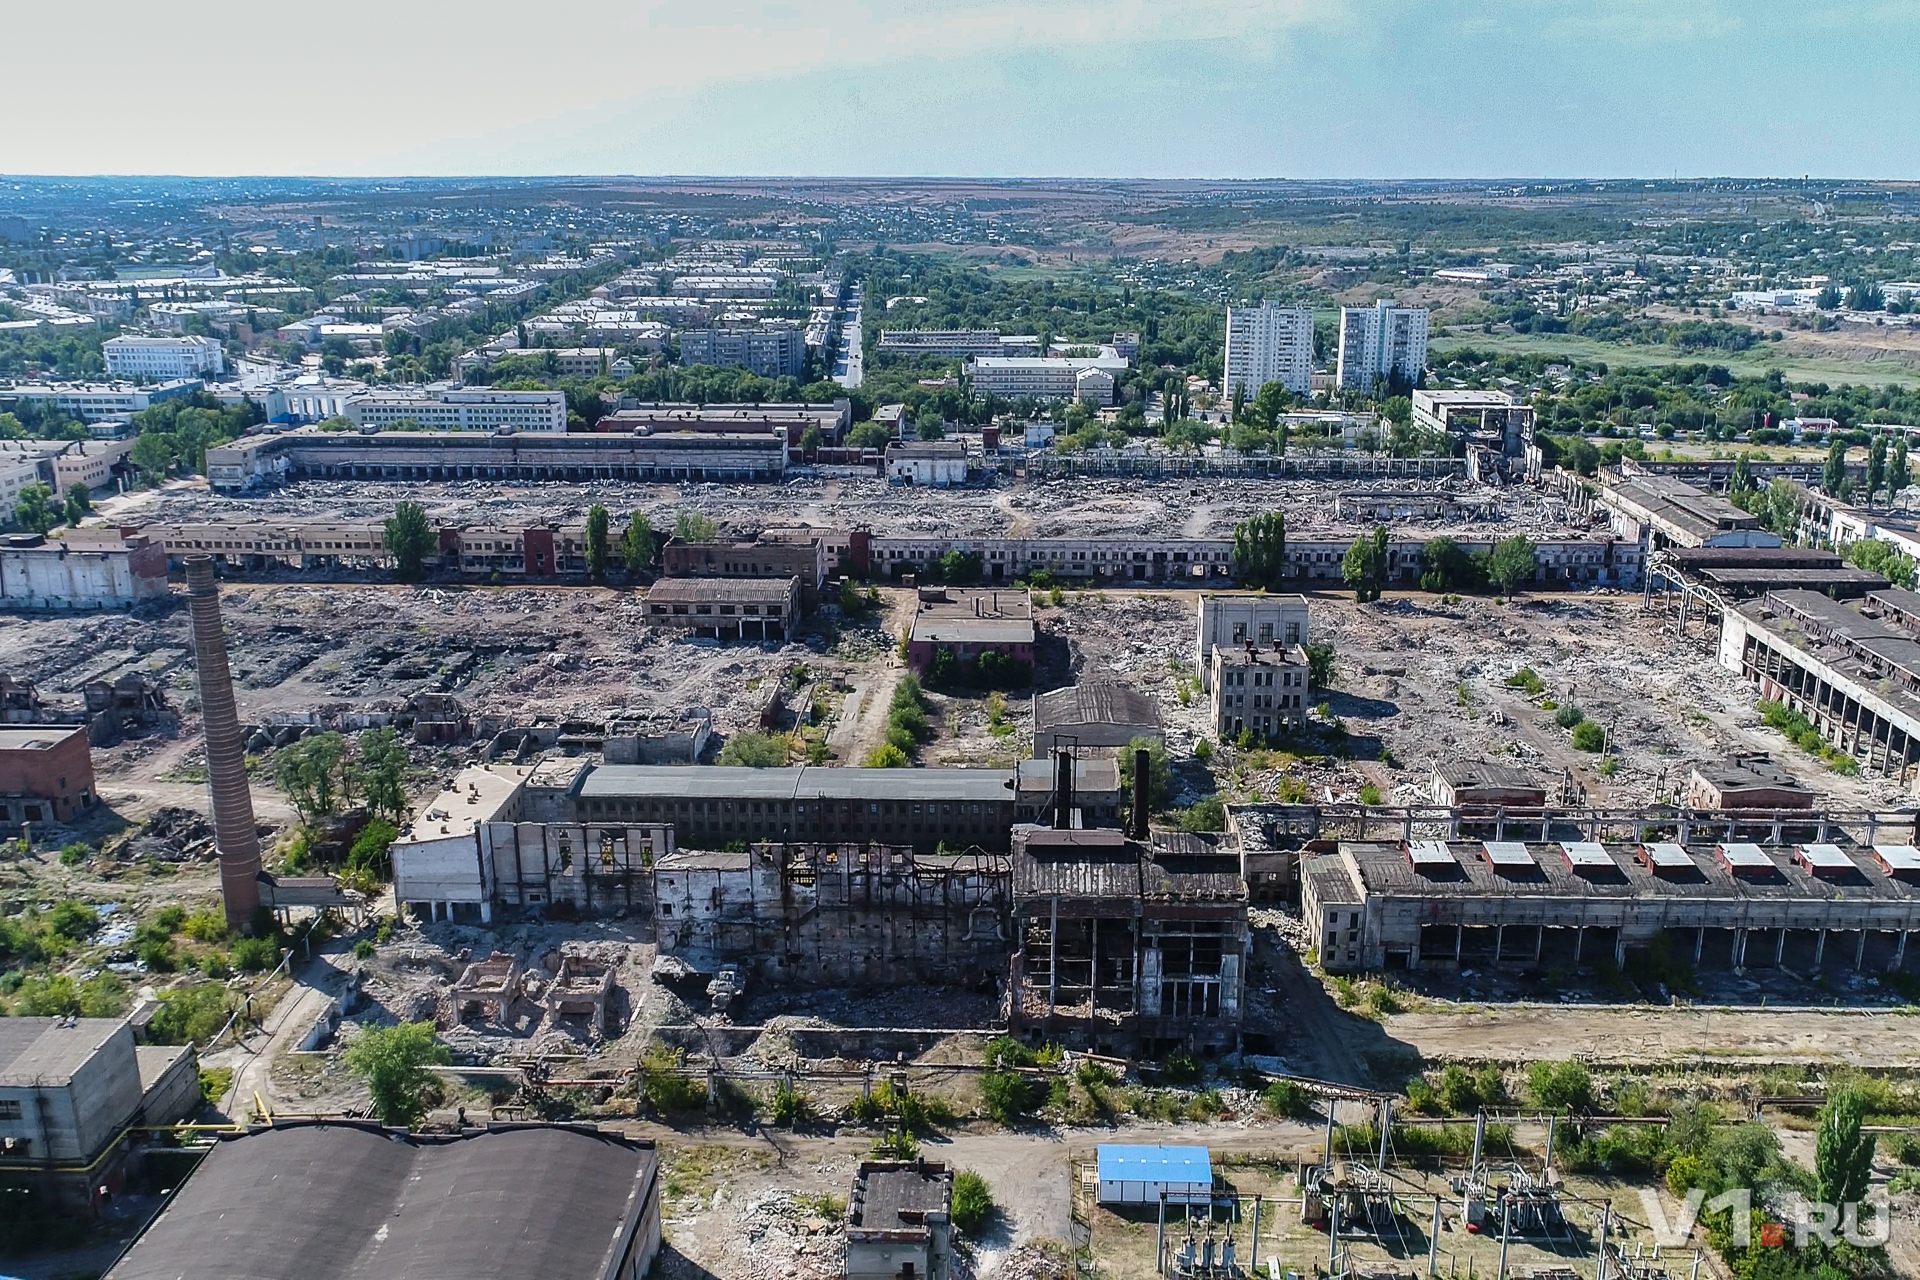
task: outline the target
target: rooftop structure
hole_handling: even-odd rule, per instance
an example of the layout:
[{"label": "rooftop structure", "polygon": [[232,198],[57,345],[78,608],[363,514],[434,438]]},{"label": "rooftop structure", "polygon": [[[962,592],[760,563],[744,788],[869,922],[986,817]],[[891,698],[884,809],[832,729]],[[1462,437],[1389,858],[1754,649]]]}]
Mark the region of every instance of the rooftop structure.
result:
[{"label": "rooftop structure", "polygon": [[1307,644],[1310,637],[1310,608],[1305,595],[1205,592],[1198,599],[1195,658],[1203,689],[1211,689],[1211,665],[1213,650],[1220,645],[1240,649],[1251,643],[1266,649],[1277,643],[1293,646]]},{"label": "rooftop structure", "polygon": [[1481,811],[1501,808],[1514,809],[1538,809],[1546,804],[1546,790],[1530,775],[1519,769],[1485,762],[1445,761],[1435,765],[1432,783],[1433,802],[1438,805]]},{"label": "rooftop structure", "polygon": [[1074,398],[1077,391],[1077,379],[1084,370],[1097,370],[1116,378],[1129,367],[1129,360],[1115,355],[1065,357],[978,357],[968,363],[967,369],[976,390],[1010,399],[1061,400]]},{"label": "rooftop structure", "polygon": [[1604,477],[1598,501],[1609,512],[1615,532],[1650,549],[1669,547],[1737,546],[1780,547],[1780,536],[1763,531],[1761,518],[1734,506],[1725,499],[1668,476],[1645,474],[1627,478]]},{"label": "rooftop structure", "polygon": [[1135,737],[1161,737],[1161,717],[1153,698],[1128,685],[1112,681],[1092,681],[1041,694],[1034,701],[1034,758],[1048,758],[1056,744],[1103,748],[1125,747]]},{"label": "rooftop structure", "polygon": [[643,617],[649,626],[686,630],[723,640],[766,641],[789,639],[801,615],[801,579],[792,576],[775,578],[723,577],[661,577],[647,593]]},{"label": "rooftop structure", "polygon": [[1337,854],[1308,854],[1302,868],[1303,915],[1326,967],[1341,970],[1442,966],[1568,967],[1623,962],[1627,952],[1660,944],[1699,963],[1752,967],[1785,964],[1802,973],[1828,967],[1900,968],[1907,963],[1906,935],[1920,926],[1920,864],[1908,871],[1903,846],[1849,846],[1830,841],[1770,846],[1731,840],[1716,844],[1560,842],[1341,842]]},{"label": "rooftop structure", "polygon": [[660,1244],[658,1161],[652,1144],[576,1125],[495,1126],[448,1135],[405,1134],[366,1121],[278,1124],[220,1141],[107,1273],[114,1280],[176,1280],[180,1276],[250,1277],[256,1280],[424,1280],[453,1275],[537,1275],[558,1280],[627,1280],[647,1273]]},{"label": "rooftop structure", "polygon": [[1761,759],[1728,760],[1718,765],[1695,765],[1689,773],[1687,802],[1697,808],[1719,810],[1751,810],[1812,809],[1815,802],[1814,793],[1785,772]]},{"label": "rooftop structure", "polygon": [[1025,590],[922,588],[919,593],[916,614],[909,634],[908,665],[916,673],[925,671],[943,648],[962,666],[973,666],[987,653],[1032,666],[1036,633],[1030,598]]},{"label": "rooftop structure", "polygon": [[950,1280],[953,1274],[953,1253],[950,1222],[953,1176],[947,1165],[922,1160],[913,1162],[862,1161],[858,1167],[848,1203],[846,1231],[847,1252],[845,1274],[848,1280],[899,1280],[904,1277]]},{"label": "rooftop structure", "polygon": [[1494,448],[1509,456],[1519,456],[1525,444],[1531,442],[1535,421],[1535,410],[1504,391],[1446,390],[1415,389],[1412,394],[1412,422],[1416,428],[1450,439]]}]

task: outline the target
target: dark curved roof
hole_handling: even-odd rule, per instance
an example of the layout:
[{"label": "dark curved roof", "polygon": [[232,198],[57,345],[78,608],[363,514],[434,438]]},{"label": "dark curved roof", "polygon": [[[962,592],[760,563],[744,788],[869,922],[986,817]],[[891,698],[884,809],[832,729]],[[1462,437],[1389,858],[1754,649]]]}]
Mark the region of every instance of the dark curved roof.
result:
[{"label": "dark curved roof", "polygon": [[391,1134],[372,1124],[322,1123],[276,1127],[223,1141],[210,1152],[163,1210],[107,1274],[113,1280],[324,1280],[336,1277],[430,1280],[492,1275],[594,1280],[616,1275],[653,1191],[656,1161],[652,1145],[567,1126],[524,1126],[442,1136]]}]

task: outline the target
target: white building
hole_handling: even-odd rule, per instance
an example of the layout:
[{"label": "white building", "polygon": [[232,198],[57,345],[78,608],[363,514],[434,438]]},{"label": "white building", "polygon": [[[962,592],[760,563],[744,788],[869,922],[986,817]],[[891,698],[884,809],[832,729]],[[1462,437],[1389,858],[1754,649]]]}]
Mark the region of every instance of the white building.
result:
[{"label": "white building", "polygon": [[1112,374],[1101,368],[1085,368],[1077,374],[1074,381],[1074,398],[1084,404],[1101,407],[1112,405],[1114,396],[1115,380]]},{"label": "white building", "polygon": [[964,445],[955,441],[907,441],[891,443],[886,450],[887,477],[890,481],[924,487],[947,487],[966,483],[969,472],[969,463]]},{"label": "white building", "polygon": [[1214,649],[1207,674],[1214,731],[1222,741],[1231,741],[1247,730],[1259,741],[1304,723],[1308,704],[1310,668],[1302,646],[1287,647],[1276,642],[1264,649],[1250,643],[1238,649],[1223,645]]},{"label": "white building", "polygon": [[102,347],[108,373],[117,378],[173,379],[216,376],[224,372],[225,362],[221,344],[208,337],[184,335],[168,337],[117,337],[106,341]]},{"label": "white building", "polygon": [[1098,370],[1115,379],[1128,368],[1128,361],[1122,357],[1103,355],[1091,357],[982,357],[972,360],[967,367],[976,390],[1005,398],[1028,398],[1038,400],[1064,400],[1077,396],[1079,375],[1085,370]]},{"label": "white building", "polygon": [[376,391],[348,400],[345,415],[358,426],[386,427],[409,421],[422,430],[487,431],[509,428],[518,431],[564,433],[567,425],[567,406],[563,391],[436,390],[431,388],[418,391]]},{"label": "white building", "polygon": [[1424,371],[1427,355],[1429,312],[1425,309],[1396,308],[1384,299],[1371,308],[1342,308],[1338,358],[1337,387],[1371,393],[1377,382],[1395,375],[1411,383]]},{"label": "white building", "polygon": [[1310,309],[1278,306],[1268,301],[1257,307],[1231,307],[1227,308],[1224,384],[1230,394],[1237,386],[1249,399],[1270,382],[1278,382],[1297,396],[1310,395],[1314,332],[1313,316]]},{"label": "white building", "polygon": [[179,379],[167,382],[138,385],[131,383],[27,383],[0,390],[0,411],[4,411],[20,400],[35,400],[41,409],[52,408],[65,416],[90,423],[106,420],[124,420],[158,402],[186,395],[204,389],[198,379]]},{"label": "white building", "polygon": [[1211,689],[1212,656],[1217,648],[1243,649],[1248,643],[1267,650],[1278,644],[1295,648],[1309,642],[1310,610],[1307,598],[1303,594],[1282,595],[1208,592],[1198,598],[1195,662],[1204,689]]}]

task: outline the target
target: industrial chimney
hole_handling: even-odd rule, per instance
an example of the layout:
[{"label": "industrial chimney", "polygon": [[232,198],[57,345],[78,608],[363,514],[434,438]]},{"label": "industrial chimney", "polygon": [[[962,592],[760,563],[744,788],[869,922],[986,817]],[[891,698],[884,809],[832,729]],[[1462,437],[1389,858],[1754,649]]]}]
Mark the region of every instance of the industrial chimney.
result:
[{"label": "industrial chimney", "polygon": [[224,642],[217,587],[210,555],[188,556],[186,568],[196,667],[223,900],[229,927],[248,929],[260,904],[258,881],[261,859],[228,658]]},{"label": "industrial chimney", "polygon": [[1072,751],[1065,748],[1056,748],[1054,757],[1055,775],[1055,808],[1053,825],[1057,829],[1069,829],[1072,825],[1072,818],[1075,801],[1075,764]]},{"label": "industrial chimney", "polygon": [[1151,782],[1151,753],[1146,749],[1137,749],[1133,752],[1131,803],[1128,835],[1136,841],[1146,841],[1149,837],[1149,825]]}]

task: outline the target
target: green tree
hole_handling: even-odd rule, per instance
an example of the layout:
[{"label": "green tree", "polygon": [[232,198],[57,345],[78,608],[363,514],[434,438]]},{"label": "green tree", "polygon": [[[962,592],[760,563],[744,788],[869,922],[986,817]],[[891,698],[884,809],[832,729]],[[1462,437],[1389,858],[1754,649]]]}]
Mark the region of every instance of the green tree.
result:
[{"label": "green tree", "polygon": [[587,515],[585,533],[585,559],[590,579],[596,582],[605,581],[609,551],[608,545],[609,513],[604,505],[596,503],[591,506]]},{"label": "green tree", "polygon": [[1498,542],[1493,549],[1488,563],[1488,577],[1500,587],[1503,594],[1512,595],[1521,584],[1532,579],[1537,569],[1537,549],[1534,543],[1524,535],[1516,535]]},{"label": "green tree", "polygon": [[976,1238],[982,1233],[996,1210],[988,1184],[979,1174],[971,1171],[962,1171],[955,1175],[952,1192],[951,1220],[954,1228],[964,1236]]},{"label": "green tree", "polygon": [[824,437],[817,426],[808,426],[801,436],[800,446],[804,452],[810,455],[816,452],[824,442]]},{"label": "green tree", "polygon": [[1333,683],[1336,673],[1336,652],[1331,644],[1323,642],[1312,642],[1304,646],[1309,668],[1309,687],[1314,690],[1325,689]]},{"label": "green tree", "polygon": [[634,511],[630,516],[623,538],[622,549],[625,566],[629,574],[636,574],[652,563],[654,552],[654,533],[650,519],[644,512]]},{"label": "green tree", "polygon": [[1867,1191],[1876,1145],[1875,1136],[1863,1133],[1864,1107],[1859,1093],[1852,1089],[1840,1089],[1820,1112],[1815,1161],[1816,1200],[1830,1205],[1843,1206],[1860,1202]]},{"label": "green tree", "polygon": [[1579,1112],[1588,1110],[1593,1102],[1593,1085],[1589,1069],[1581,1062],[1571,1059],[1557,1062],[1537,1062],[1530,1065],[1528,1072],[1528,1090],[1533,1104],[1545,1110]]},{"label": "green tree", "polygon": [[373,1106],[383,1124],[410,1127],[425,1116],[434,1078],[428,1067],[450,1063],[448,1048],[437,1041],[432,1023],[418,1022],[364,1029],[342,1056],[349,1071],[366,1081],[372,1095]]},{"label": "green tree", "polygon": [[1379,600],[1387,569],[1387,534],[1384,525],[1376,527],[1373,533],[1356,536],[1342,560],[1342,578],[1354,590],[1356,602]]},{"label": "green tree", "polygon": [[34,483],[22,487],[18,493],[14,514],[15,521],[24,529],[30,532],[43,535],[50,530],[56,519],[52,501],[52,490],[44,484]]},{"label": "green tree", "polygon": [[955,549],[944,554],[939,562],[941,580],[952,585],[971,585],[979,582],[982,573],[983,563],[980,555]]},{"label": "green tree", "polygon": [[1423,590],[1439,593],[1468,588],[1476,585],[1473,559],[1452,538],[1442,535],[1429,540],[1423,545],[1422,556],[1423,569],[1420,584]]},{"label": "green tree", "polygon": [[1866,498],[1868,506],[1872,505],[1878,492],[1886,481],[1888,454],[1888,438],[1883,434],[1875,434],[1869,450],[1866,484]]},{"label": "green tree", "polygon": [[422,577],[427,559],[436,549],[437,539],[423,506],[417,502],[403,501],[396,505],[394,515],[385,522],[383,541],[385,549],[394,557],[396,577],[404,581],[413,581]]},{"label": "green tree", "polygon": [[1730,486],[1730,494],[1744,494],[1753,488],[1749,455],[1747,451],[1742,451],[1735,460]]},{"label": "green tree", "polygon": [[852,448],[882,450],[896,437],[883,423],[865,422],[853,427],[846,437],[846,444]]},{"label": "green tree", "polygon": [[1767,489],[1766,516],[1768,527],[1782,538],[1792,540],[1798,533],[1799,501],[1793,485],[1784,479],[1774,479]]},{"label": "green tree", "polygon": [[1892,501],[1911,484],[1911,475],[1908,459],[1908,444],[1903,437],[1895,446],[1888,474],[1889,501]]},{"label": "green tree", "polygon": [[717,758],[718,765],[757,768],[772,768],[787,764],[789,743],[785,737],[749,731],[744,731],[730,735]]},{"label": "green tree", "polygon": [[1162,740],[1156,736],[1139,736],[1130,740],[1119,762],[1125,783],[1123,789],[1130,799],[1131,789],[1132,765],[1136,752],[1146,750],[1149,757],[1149,802],[1155,809],[1164,808],[1174,797],[1174,785],[1170,766]]},{"label": "green tree", "polygon": [[382,727],[366,731],[359,739],[359,785],[368,809],[375,814],[387,816],[397,822],[404,817],[407,801],[404,776],[410,760],[406,749],[393,728]]},{"label": "green tree", "polygon": [[70,486],[65,496],[64,515],[66,523],[72,526],[78,526],[91,511],[91,492],[84,483],[76,482]]},{"label": "green tree", "polygon": [[1254,517],[1235,526],[1233,538],[1233,564],[1236,577],[1242,586],[1251,589],[1279,590],[1286,579],[1286,524],[1284,514],[1276,512]]},{"label": "green tree", "polygon": [[691,509],[683,509],[677,513],[672,535],[686,543],[712,543],[718,539],[718,527],[716,522],[699,512]]},{"label": "green tree", "polygon": [[340,766],[345,753],[344,741],[339,733],[325,733],[302,738],[275,753],[273,768],[276,784],[284,791],[304,822],[335,812],[340,798]]},{"label": "green tree", "polygon": [[1829,496],[1837,498],[1843,497],[1846,477],[1846,459],[1847,445],[1843,439],[1835,439],[1830,444],[1823,471],[1823,489]]}]

